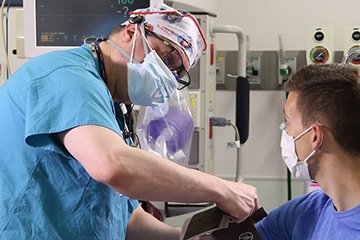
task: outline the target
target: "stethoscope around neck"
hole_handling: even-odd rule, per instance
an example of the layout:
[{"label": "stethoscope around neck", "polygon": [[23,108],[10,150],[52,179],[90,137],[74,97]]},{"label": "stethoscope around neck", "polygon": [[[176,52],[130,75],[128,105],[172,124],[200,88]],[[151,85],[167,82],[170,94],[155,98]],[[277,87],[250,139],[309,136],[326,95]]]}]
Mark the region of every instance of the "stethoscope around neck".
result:
[{"label": "stethoscope around neck", "polygon": [[[129,144],[130,146],[137,147],[141,148],[140,143],[138,137],[136,133],[129,130],[126,123],[129,122],[130,124],[131,118],[128,122],[125,118],[124,109],[123,111],[124,104],[120,102],[113,102],[115,109],[116,118],[118,122],[119,127],[122,132],[125,142]],[[104,58],[100,47],[100,43],[108,40],[105,38],[92,37],[88,37],[84,39],[84,43],[90,48],[93,54],[95,59],[99,59],[98,60],[100,75],[106,86],[108,87],[108,82],[106,76],[104,61]],[[129,116],[131,116],[131,112],[130,111]],[[122,123],[121,125],[119,122],[120,120]],[[120,126],[122,125],[123,127]],[[128,139],[129,141],[126,140]]]},{"label": "stethoscope around neck", "polygon": [[95,59],[98,59],[99,68],[100,72],[100,75],[106,85],[108,86],[108,82],[106,76],[104,62],[104,58],[100,47],[100,43],[107,40],[106,38],[102,38],[96,37],[92,36],[94,37],[88,37],[84,39],[84,43],[90,48],[93,54]]}]

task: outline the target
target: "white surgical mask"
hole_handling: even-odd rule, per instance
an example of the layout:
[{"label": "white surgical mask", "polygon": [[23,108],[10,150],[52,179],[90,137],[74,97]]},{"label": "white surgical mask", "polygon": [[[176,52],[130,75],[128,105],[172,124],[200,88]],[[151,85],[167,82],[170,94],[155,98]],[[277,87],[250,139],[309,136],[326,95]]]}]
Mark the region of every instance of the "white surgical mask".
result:
[{"label": "white surgical mask", "polygon": [[[106,41],[125,56],[129,58],[130,61],[127,65],[127,73],[128,93],[130,100],[133,104],[144,106],[153,106],[161,104],[167,101],[173,94],[178,86],[178,83],[175,77],[158,55],[151,47],[147,41],[144,33],[143,26],[140,26],[145,56],[144,61],[140,63],[134,60],[133,57],[137,31],[135,29],[133,46],[131,56],[124,50],[109,39]],[[147,46],[152,50],[148,54]]]},{"label": "white surgical mask", "polygon": [[309,181],[313,181],[310,176],[307,161],[315,154],[317,150],[321,145],[322,141],[303,161],[298,161],[298,156],[296,155],[295,146],[295,141],[301,137],[312,129],[312,127],[310,127],[304,131],[296,137],[289,136],[284,129],[282,131],[281,144],[280,144],[282,152],[282,157],[289,170],[296,178],[303,179]]}]

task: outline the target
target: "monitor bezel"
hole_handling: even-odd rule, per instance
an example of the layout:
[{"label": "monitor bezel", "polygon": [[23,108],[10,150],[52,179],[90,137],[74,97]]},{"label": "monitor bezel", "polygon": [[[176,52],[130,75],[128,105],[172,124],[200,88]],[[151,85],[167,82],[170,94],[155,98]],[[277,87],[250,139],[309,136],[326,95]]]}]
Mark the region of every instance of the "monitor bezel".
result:
[{"label": "monitor bezel", "polygon": [[39,46],[37,45],[36,10],[36,1],[38,0],[27,0],[23,2],[24,12],[24,19],[23,17],[24,23],[24,47],[25,57],[30,58],[35,57],[48,52],[58,50],[64,50],[72,48],[75,48],[75,46]]}]

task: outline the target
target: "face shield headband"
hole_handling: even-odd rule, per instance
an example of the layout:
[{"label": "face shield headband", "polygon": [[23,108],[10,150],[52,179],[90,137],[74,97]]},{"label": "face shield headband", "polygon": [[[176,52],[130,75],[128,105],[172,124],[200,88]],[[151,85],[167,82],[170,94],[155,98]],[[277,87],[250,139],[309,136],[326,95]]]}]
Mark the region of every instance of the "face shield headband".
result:
[{"label": "face shield headband", "polygon": [[198,22],[194,16],[188,13],[182,13],[178,11],[143,11],[139,11],[137,12],[129,12],[130,15],[140,15],[159,14],[174,14],[179,15],[182,17],[189,17],[195,24],[199,32],[201,37],[204,44],[203,50],[201,51],[205,51],[207,48],[207,43],[204,35]]}]

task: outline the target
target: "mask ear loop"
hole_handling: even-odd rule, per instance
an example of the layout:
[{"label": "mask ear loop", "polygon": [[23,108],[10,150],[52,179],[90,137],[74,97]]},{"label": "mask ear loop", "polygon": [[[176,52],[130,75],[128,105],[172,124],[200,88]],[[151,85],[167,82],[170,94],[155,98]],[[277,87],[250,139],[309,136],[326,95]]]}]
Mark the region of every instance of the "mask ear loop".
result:
[{"label": "mask ear loop", "polygon": [[137,26],[138,28],[137,24],[135,27],[135,31],[133,37],[134,40],[133,41],[131,53],[130,57],[129,61],[130,59],[130,63],[133,63],[134,57],[134,55],[136,43],[137,31]]},{"label": "mask ear loop", "polygon": [[127,58],[130,59],[131,57],[125,50],[115,44],[111,39],[107,39],[106,42],[110,44],[110,45],[116,49]]},{"label": "mask ear loop", "polygon": [[306,159],[303,160],[304,163],[306,163],[316,152],[321,146],[323,142],[323,135],[321,131],[321,139],[319,145],[314,149],[313,150]]},{"label": "mask ear loop", "polygon": [[322,131],[320,131],[321,135],[321,139],[319,145],[313,150],[318,150],[320,148],[323,143],[323,135]]},{"label": "mask ear loop", "polygon": [[[151,50],[152,52],[153,50],[150,45],[145,35],[144,24],[145,23],[141,23],[140,25],[140,29],[142,36],[143,45],[144,51],[145,56],[148,55]],[[148,50],[150,49],[150,51]]]}]

